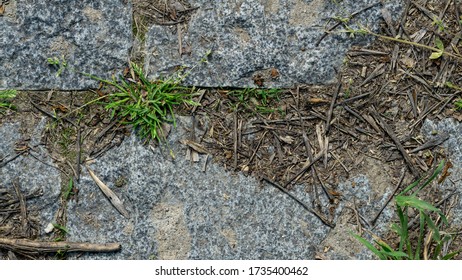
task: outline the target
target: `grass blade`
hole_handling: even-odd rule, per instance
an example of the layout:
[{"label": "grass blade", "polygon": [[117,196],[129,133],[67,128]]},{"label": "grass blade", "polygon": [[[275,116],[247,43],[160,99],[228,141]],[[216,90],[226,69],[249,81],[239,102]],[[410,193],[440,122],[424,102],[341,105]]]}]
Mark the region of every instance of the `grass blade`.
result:
[{"label": "grass blade", "polygon": [[378,250],[375,246],[365,239],[358,235],[351,232],[349,233],[354,237],[361,243],[365,246],[372,252],[380,259],[382,260],[386,260],[387,258],[383,253]]}]

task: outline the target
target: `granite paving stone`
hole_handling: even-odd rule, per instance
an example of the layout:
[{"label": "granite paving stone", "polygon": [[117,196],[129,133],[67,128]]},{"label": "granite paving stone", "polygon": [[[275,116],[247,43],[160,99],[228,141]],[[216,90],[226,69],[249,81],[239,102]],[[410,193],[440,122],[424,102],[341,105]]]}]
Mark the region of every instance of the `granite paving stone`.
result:
[{"label": "granite paving stone", "polygon": [[[35,128],[29,133],[23,134],[24,129],[23,124],[19,122],[9,123],[4,123],[0,125],[0,160],[0,188],[5,188],[10,193],[14,193],[13,182],[19,185],[21,192],[24,196],[35,194],[40,194],[40,196],[26,200],[26,208],[28,212],[33,214],[34,218],[38,218],[38,231],[40,239],[47,239],[45,229],[49,223],[54,222],[54,218],[59,206],[59,200],[61,192],[61,175],[46,149],[41,141],[43,132],[46,124],[46,118],[42,118],[38,120],[29,120],[29,122],[35,124]],[[32,149],[25,153],[18,156],[18,151],[15,149],[22,144],[26,145]],[[24,143],[24,139],[30,139]],[[34,216],[38,213],[38,217]]]},{"label": "granite paving stone", "polygon": [[[190,21],[183,26],[153,25],[148,32],[146,44],[145,70],[153,76],[167,76],[182,68],[188,73],[185,83],[189,85],[212,87],[254,87],[258,86],[284,88],[293,87],[299,84],[328,84],[336,81],[336,72],[344,59],[346,51],[354,45],[363,45],[372,41],[372,37],[357,35],[353,37],[343,31],[341,26],[321,40],[326,29],[338,23],[332,18],[347,18],[356,12],[362,11],[348,22],[351,28],[356,29],[365,26],[374,31],[383,22],[381,10],[385,8],[397,19],[402,11],[402,1],[394,0],[383,1],[363,0],[328,1],[320,0],[250,0],[234,1],[190,0],[189,6],[196,9],[192,12]],[[199,63],[209,51],[208,63]]]},{"label": "granite paving stone", "polygon": [[[98,82],[75,72],[80,71],[107,78],[123,69],[127,64],[130,49],[132,44],[131,11],[131,5],[128,1],[120,0],[103,1],[85,0],[78,1],[58,0],[12,0],[4,6],[5,10],[0,19],[0,89],[8,89],[12,88],[29,90],[52,89],[58,89],[67,90],[93,88],[97,87]],[[58,67],[48,65],[47,59],[54,57],[67,62],[68,68],[57,78]]]},{"label": "granite paving stone", "polygon": [[[206,156],[201,156],[201,162],[192,164],[184,158],[184,148],[177,141],[186,136],[185,128],[189,126],[189,118],[181,118],[178,123],[178,128],[169,138],[169,144],[176,155],[175,161],[159,148],[152,149],[143,145],[136,137],[132,136],[118,147],[108,152],[94,163],[90,167],[124,202],[131,215],[130,219],[124,219],[111,205],[88,175],[83,176],[80,184],[79,200],[70,202],[68,212],[69,241],[78,241],[121,242],[122,248],[121,252],[106,254],[87,254],[74,258],[93,259],[278,259],[313,259],[316,250],[316,246],[326,235],[329,228],[283,193],[269,185],[260,185],[258,181],[250,177],[225,171],[223,167],[211,161],[208,165],[206,173],[201,170]],[[303,200],[308,204],[309,198],[301,187],[296,193],[303,196]],[[126,185],[117,188],[114,184],[122,178]]]}]

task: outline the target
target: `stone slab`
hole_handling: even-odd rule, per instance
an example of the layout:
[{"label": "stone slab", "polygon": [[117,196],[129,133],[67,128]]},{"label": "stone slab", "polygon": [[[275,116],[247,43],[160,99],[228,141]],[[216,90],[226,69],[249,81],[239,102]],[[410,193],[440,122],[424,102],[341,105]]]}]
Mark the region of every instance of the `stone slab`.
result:
[{"label": "stone slab", "polygon": [[[147,34],[145,66],[147,72],[154,76],[168,76],[181,67],[190,72],[184,82],[188,85],[211,87],[254,87],[258,86],[282,88],[289,88],[299,84],[328,84],[336,81],[336,71],[343,61],[346,51],[354,45],[369,43],[372,38],[358,35],[353,38],[342,32],[328,35],[317,45],[318,40],[323,36],[325,29],[337,23],[331,18],[340,17],[345,18],[374,4],[379,4],[358,14],[349,24],[354,29],[360,25],[367,26],[372,30],[376,30],[382,21],[381,9],[385,7],[397,19],[401,13],[403,1],[397,0],[380,1],[370,0],[353,0],[335,1],[313,0],[245,0],[235,1],[189,0],[190,8],[196,8],[184,31],[181,26],[153,25]],[[211,51],[207,63],[199,63],[208,51]],[[182,55],[179,50],[180,42],[181,37]],[[174,0],[166,2],[174,4]],[[179,37],[178,30],[182,30]]]},{"label": "stone slab", "polygon": [[[144,146],[133,136],[123,142],[119,147],[109,151],[91,166],[99,178],[109,186],[123,201],[132,216],[127,220],[115,210],[87,174],[81,178],[78,202],[73,201],[69,202],[68,215],[69,241],[118,242],[122,243],[122,249],[119,253],[103,254],[85,254],[77,257],[85,259],[310,259],[314,257],[316,247],[329,231],[319,220],[280,191],[269,185],[261,185],[254,179],[238,174],[231,174],[215,163],[209,162],[206,173],[201,171],[206,155],[201,156],[199,163],[192,164],[184,158],[184,148],[177,141],[187,136],[185,128],[190,127],[188,119],[180,117],[177,128],[169,138],[169,145],[177,156],[173,162],[167,153],[159,148],[153,150]],[[297,192],[307,204],[311,200],[301,187]]]},{"label": "stone slab", "polygon": [[[8,193],[15,193],[13,183],[16,178],[23,196],[41,193],[41,196],[26,200],[26,206],[29,214],[38,214],[39,235],[39,239],[47,239],[44,230],[49,223],[52,222],[59,206],[59,199],[61,191],[61,178],[58,170],[45,147],[41,144],[41,137],[46,124],[46,118],[41,118],[40,121],[32,120],[27,120],[28,124],[34,124],[35,129],[26,134],[21,133],[24,131],[23,124],[19,123],[4,123],[0,125],[0,188],[8,189]],[[29,152],[16,158],[17,153],[14,149],[25,139],[30,139],[26,144],[32,148]],[[8,162],[6,165],[2,164]]]},{"label": "stone slab", "polygon": [[[29,90],[50,89],[60,89],[67,90],[93,88],[99,84],[95,81],[69,70],[73,69],[106,78],[126,67],[132,42],[131,13],[131,4],[124,0],[97,1],[91,0],[72,1],[64,0],[40,0],[36,1],[18,0],[10,0],[8,5],[4,5],[5,11],[0,17],[0,89],[25,89]],[[57,68],[47,65],[47,58],[64,58],[69,65],[69,69],[56,78]]]},{"label": "stone slab", "polygon": [[[346,231],[344,224],[333,231],[289,197],[270,185],[261,183],[252,177],[247,177],[240,173],[234,174],[226,171],[223,167],[209,159],[206,172],[202,171],[205,155],[201,155],[200,162],[192,164],[184,158],[185,148],[177,142],[181,139],[188,139],[187,129],[191,127],[190,118],[180,117],[177,125],[168,138],[170,147],[176,156],[175,160],[170,159],[168,152],[159,148],[152,149],[144,145],[132,135],[118,147],[109,151],[89,167],[122,199],[131,216],[127,220],[114,209],[86,172],[80,181],[78,200],[69,202],[68,216],[69,241],[84,242],[119,242],[122,246],[121,252],[104,254],[71,254],[69,258],[90,259],[314,259],[317,253],[323,251],[323,246],[329,246],[329,258],[371,259],[371,253],[348,234],[353,227]],[[393,185],[378,186],[364,175],[339,184],[338,190],[343,193],[342,199],[333,209],[334,220],[345,219],[345,206],[352,205],[355,198],[361,215],[378,211],[391,191]],[[296,186],[291,192],[309,206],[312,199],[305,186]],[[378,228],[387,228],[392,209],[391,205],[384,212],[378,223]],[[322,195],[318,198],[327,209],[331,206]],[[198,130],[196,135],[204,133]]]}]

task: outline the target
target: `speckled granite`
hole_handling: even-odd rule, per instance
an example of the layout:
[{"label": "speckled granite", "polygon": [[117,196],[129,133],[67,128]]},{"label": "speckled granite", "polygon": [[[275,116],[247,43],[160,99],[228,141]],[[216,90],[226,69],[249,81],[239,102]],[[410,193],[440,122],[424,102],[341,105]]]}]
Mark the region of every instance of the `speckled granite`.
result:
[{"label": "speckled granite", "polygon": [[[352,206],[354,199],[360,213],[365,216],[380,209],[393,187],[387,180],[388,176],[378,167],[368,174],[374,179],[363,176],[344,181],[337,188],[343,195],[337,206],[330,205],[322,194],[318,197],[326,209],[331,209],[338,223],[336,229],[330,229],[290,198],[271,185],[261,184],[253,178],[227,172],[223,167],[210,161],[205,172],[201,171],[206,156],[202,154],[200,163],[192,164],[184,159],[185,148],[178,144],[178,140],[188,138],[186,131],[190,126],[188,118],[180,118],[178,124],[169,137],[169,145],[177,156],[174,161],[158,148],[152,150],[144,146],[133,136],[125,140],[119,147],[109,151],[89,167],[120,197],[131,214],[127,220],[113,208],[86,172],[80,182],[78,200],[69,202],[68,215],[69,241],[120,242],[122,246],[121,252],[106,254],[71,254],[69,258],[97,259],[312,259],[327,246],[330,250],[323,255],[333,259],[368,259],[373,258],[366,248],[352,238],[349,231],[355,231],[354,226],[347,221],[352,217],[345,206]],[[291,192],[310,206],[312,199],[304,186],[298,186]],[[384,211],[378,222],[379,228],[387,228],[391,213],[392,205]]]},{"label": "speckled granite", "polygon": [[98,83],[88,78],[70,71],[64,71],[60,76],[56,78],[57,68],[47,65],[47,58],[56,57],[60,58],[64,57],[70,68],[104,77],[109,77],[114,73],[123,69],[127,64],[132,37],[131,18],[131,6],[129,2],[124,0],[99,1],[89,0],[74,1],[62,0],[11,0],[5,7],[5,12],[0,18],[0,83],[0,89],[14,88],[19,89],[84,89],[90,87],[96,87]]},{"label": "speckled granite", "polygon": [[[372,38],[358,35],[351,39],[348,34],[340,32],[326,36],[317,47],[316,44],[327,28],[334,25],[333,17],[340,17],[344,18],[373,4],[378,4],[354,17],[349,24],[353,28],[358,28],[359,23],[373,30],[377,29],[382,20],[381,15],[382,1],[395,19],[399,17],[403,2],[399,0],[378,1],[372,0],[354,0],[336,1],[314,0],[247,0],[235,1],[189,0],[190,6],[198,9],[193,12],[187,28],[181,32],[182,55],[180,56],[178,30],[177,26],[152,26],[147,35],[145,67],[152,76],[169,75],[181,66],[191,71],[186,80],[186,84],[190,85],[212,87],[254,87],[258,85],[266,87],[292,87],[298,84],[327,84],[336,81],[336,70],[340,66],[347,50],[353,45],[368,43]],[[207,64],[197,65],[209,50],[212,51]],[[334,31],[342,31],[341,27]]]},{"label": "speckled granite", "polygon": [[[21,192],[25,196],[41,193],[41,196],[27,200],[26,205],[28,212],[34,214],[39,213],[39,229],[40,235],[44,235],[44,229],[53,219],[59,206],[59,199],[61,191],[61,179],[59,171],[55,166],[46,149],[41,143],[41,136],[46,124],[46,119],[42,118],[40,121],[32,120],[28,120],[28,125],[34,124],[35,128],[30,134],[24,135],[21,133],[24,129],[20,123],[6,123],[0,124],[0,188],[8,189],[8,193],[15,194],[13,183],[17,177]],[[16,144],[20,145],[22,139],[30,139],[27,143],[32,149],[30,152],[15,158],[17,154],[15,150]],[[47,237],[41,236],[40,239],[47,239]]]},{"label": "speckled granite", "polygon": [[[201,155],[201,162],[192,164],[184,159],[184,148],[178,144],[178,140],[185,136],[185,127],[189,127],[186,119],[181,118],[176,129],[169,138],[170,146],[176,154],[176,160],[172,161],[167,154],[161,154],[159,147],[153,151],[145,147],[133,136],[123,142],[121,146],[110,151],[91,166],[101,180],[114,190],[124,202],[131,214],[130,218],[126,219],[115,210],[87,174],[81,180],[78,202],[70,202],[68,212],[69,241],[118,242],[122,243],[122,249],[119,253],[103,254],[86,254],[78,257],[86,259],[289,259],[313,259],[316,247],[328,232],[328,227],[280,191],[269,185],[260,185],[256,180],[242,175],[235,175],[227,172],[217,164],[210,162],[205,173],[201,171],[206,155]],[[296,192],[307,204],[311,200],[301,188]],[[122,177],[127,184],[119,188],[114,186]],[[71,259],[78,256],[70,254]]]}]

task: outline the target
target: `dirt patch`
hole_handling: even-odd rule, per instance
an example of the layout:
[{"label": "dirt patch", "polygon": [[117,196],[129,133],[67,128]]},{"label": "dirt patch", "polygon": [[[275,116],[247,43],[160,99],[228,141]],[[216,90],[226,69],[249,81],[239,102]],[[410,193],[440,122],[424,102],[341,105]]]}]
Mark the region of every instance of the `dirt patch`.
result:
[{"label": "dirt patch", "polygon": [[194,10],[188,2],[184,0],[134,0],[133,3],[134,14],[143,17],[148,20],[148,24],[170,25],[174,25],[180,23],[185,22],[189,19],[189,15],[192,10]]},{"label": "dirt patch", "polygon": [[312,26],[315,21],[319,20],[318,15],[319,11],[324,7],[325,1],[321,0],[313,0],[308,4],[302,0],[298,0],[295,4],[291,10],[289,20],[289,24],[293,25],[306,26]]},{"label": "dirt patch", "polygon": [[[318,248],[320,249],[316,257],[318,259],[326,259],[330,260],[335,259],[342,259],[346,260],[351,259],[356,259],[359,254],[367,255],[365,247],[357,240],[351,235],[351,232],[357,232],[357,228],[354,224],[350,222],[351,217],[355,215],[350,209],[346,209],[339,218],[338,224],[335,229],[331,231],[326,239],[322,242]],[[367,257],[372,258],[371,253]]]},{"label": "dirt patch", "polygon": [[103,15],[102,15],[101,11],[96,10],[91,7],[85,7],[83,10],[84,15],[88,18],[93,22],[97,22],[102,20],[103,19]]},{"label": "dirt patch", "polygon": [[158,243],[158,259],[167,260],[172,260],[187,259],[189,253],[191,248],[191,238],[184,219],[183,206],[180,204],[159,203],[152,211],[152,219],[157,229],[155,237]]},{"label": "dirt patch", "polygon": [[280,7],[280,5],[279,0],[264,0],[260,2],[264,5],[264,9],[265,13],[266,16],[270,16],[272,14],[276,14],[278,11]]},{"label": "dirt patch", "polygon": [[9,1],[0,1],[0,17],[4,17],[7,21],[14,23],[18,23],[17,18],[17,5],[16,0],[13,0]]}]

